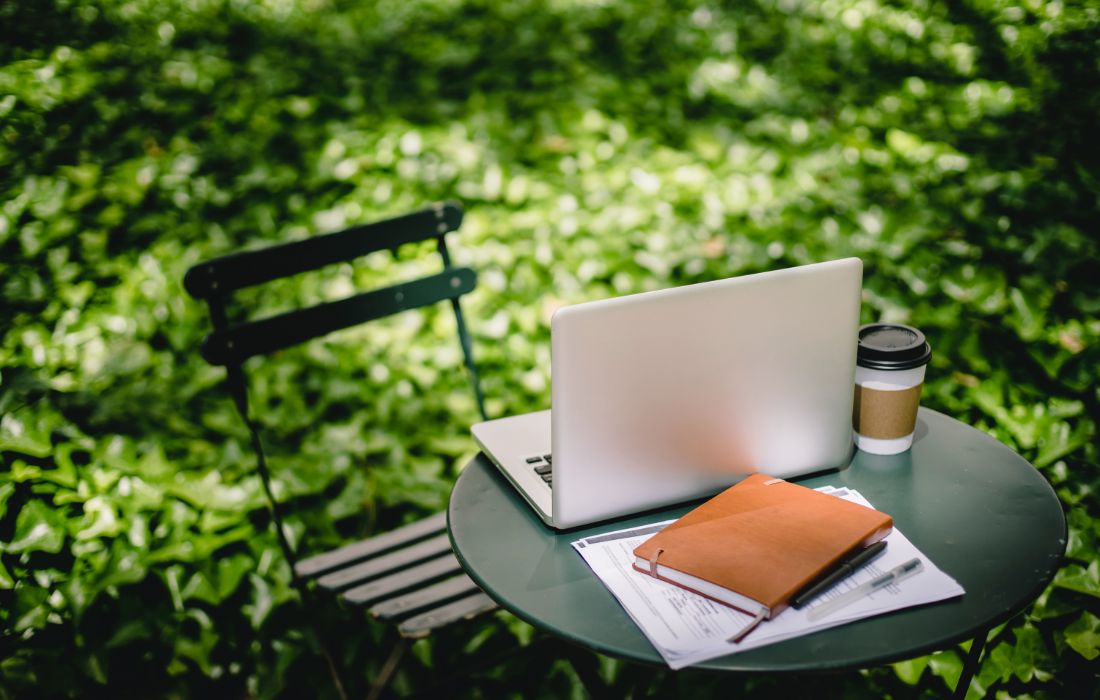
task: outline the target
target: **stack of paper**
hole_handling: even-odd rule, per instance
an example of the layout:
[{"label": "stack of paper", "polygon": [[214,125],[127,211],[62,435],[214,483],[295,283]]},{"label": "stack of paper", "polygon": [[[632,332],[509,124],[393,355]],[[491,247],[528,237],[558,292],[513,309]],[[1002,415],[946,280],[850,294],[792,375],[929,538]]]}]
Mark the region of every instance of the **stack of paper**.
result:
[{"label": "stack of paper", "polygon": [[[903,608],[944,600],[965,593],[958,583],[939,569],[896,529],[886,538],[887,546],[884,554],[800,610],[790,608],[760,626],[739,644],[726,641],[752,620],[750,616],[674,585],[650,577],[633,570],[635,548],[672,520],[649,526],[618,531],[576,541],[573,546],[612,593],[670,666],[676,669],[714,658],[766,645]],[[920,558],[924,568],[919,574],[873,593],[815,622],[808,620],[809,610],[913,558]],[[865,506],[872,507],[859,493],[852,490],[824,487],[818,490]]]}]

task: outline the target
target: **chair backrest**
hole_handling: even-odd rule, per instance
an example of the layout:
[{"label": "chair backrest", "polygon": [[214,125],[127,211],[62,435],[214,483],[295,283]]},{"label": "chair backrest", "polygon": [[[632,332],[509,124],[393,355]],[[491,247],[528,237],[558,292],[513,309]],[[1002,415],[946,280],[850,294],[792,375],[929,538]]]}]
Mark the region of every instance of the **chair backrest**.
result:
[{"label": "chair backrest", "polygon": [[[209,363],[227,367],[226,385],[249,431],[261,479],[279,545],[291,569],[293,583],[304,601],[312,597],[303,577],[274,493],[259,432],[249,414],[247,385],[242,364],[248,358],[286,348],[335,331],[404,311],[450,300],[455,315],[459,340],[478,409],[484,419],[486,415],[471,343],[459,302],[461,296],[475,289],[477,275],[471,268],[453,267],[444,236],[460,227],[463,211],[454,203],[440,203],[405,215],[303,240],[228,255],[194,265],[184,276],[184,287],[189,294],[208,303],[214,329],[204,340],[200,353]],[[226,308],[237,291],[385,250],[396,252],[401,245],[434,239],[443,264],[442,272],[342,299],[239,323],[230,323]],[[318,629],[314,627],[339,696],[345,696],[329,646]],[[427,629],[443,623],[436,620]],[[490,606],[493,602],[480,594]]]},{"label": "chair backrest", "polygon": [[[468,267],[453,267],[444,235],[459,228],[464,213],[456,203],[439,203],[409,214],[307,239],[228,255],[197,264],[187,271],[183,286],[193,297],[207,301],[214,329],[205,339],[200,353],[210,364],[226,366],[230,390],[242,411],[247,413],[247,401],[241,365],[247,358],[280,350],[338,330],[403,311],[450,300],[456,320],[459,341],[480,415],[485,418],[484,402],[470,340],[459,301],[461,296],[475,289],[477,274]],[[234,292],[384,250],[396,251],[402,245],[435,238],[443,264],[442,272],[342,299],[235,324],[229,323],[226,308]]]}]

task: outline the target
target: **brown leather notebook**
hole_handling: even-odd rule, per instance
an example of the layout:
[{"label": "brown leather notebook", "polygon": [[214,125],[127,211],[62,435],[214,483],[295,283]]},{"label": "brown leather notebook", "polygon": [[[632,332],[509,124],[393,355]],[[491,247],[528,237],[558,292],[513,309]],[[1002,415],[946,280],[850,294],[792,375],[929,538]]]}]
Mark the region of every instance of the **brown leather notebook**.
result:
[{"label": "brown leather notebook", "polygon": [[756,616],[753,622],[731,641],[740,641],[760,620],[773,617],[784,609],[794,595],[859,549],[886,537],[892,529],[892,517],[881,512],[766,475],[753,474],[694,509],[635,549],[635,569]]}]

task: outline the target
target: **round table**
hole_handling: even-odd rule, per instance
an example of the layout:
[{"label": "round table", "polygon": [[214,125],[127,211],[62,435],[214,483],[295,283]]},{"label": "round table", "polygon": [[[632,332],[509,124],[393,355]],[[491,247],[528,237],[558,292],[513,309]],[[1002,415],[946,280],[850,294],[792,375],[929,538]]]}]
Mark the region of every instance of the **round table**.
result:
[{"label": "round table", "polygon": [[[798,481],[811,488],[827,485],[857,489],[877,508],[891,515],[898,529],[967,591],[963,597],[876,617],[697,664],[701,668],[737,671],[812,671],[862,668],[914,657],[977,636],[967,669],[972,673],[988,630],[1022,610],[1042,592],[1057,571],[1066,545],[1066,521],[1054,491],[1038,471],[1016,453],[984,433],[937,412],[921,408],[912,450],[898,455],[878,456],[856,451],[847,467]],[[680,516],[699,502],[564,532],[547,528],[484,454],[466,465],[454,487],[448,509],[449,528],[455,553],[471,577],[500,605],[528,623],[605,655],[662,665],[660,656],[570,544],[583,537]]]}]

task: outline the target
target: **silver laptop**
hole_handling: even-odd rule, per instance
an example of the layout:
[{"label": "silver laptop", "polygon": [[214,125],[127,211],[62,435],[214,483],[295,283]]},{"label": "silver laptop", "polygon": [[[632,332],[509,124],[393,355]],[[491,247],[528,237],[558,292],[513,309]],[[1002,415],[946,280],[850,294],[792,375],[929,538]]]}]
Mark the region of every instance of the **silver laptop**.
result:
[{"label": "silver laptop", "polygon": [[862,276],[862,261],[850,258],[569,306],[558,310],[551,322],[552,409],[474,424],[471,431],[482,449],[549,526],[565,529],[710,495],[755,471],[786,478],[841,466],[850,458],[853,388]]}]

